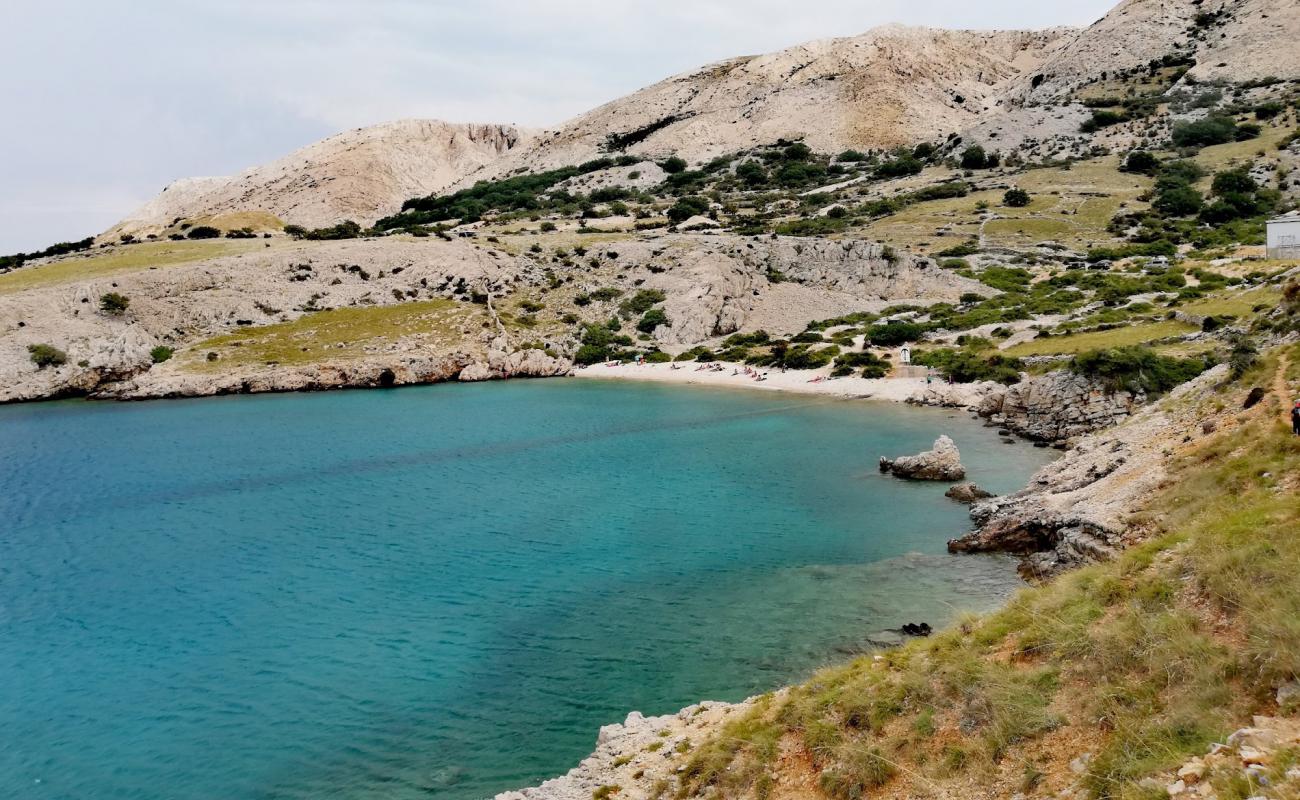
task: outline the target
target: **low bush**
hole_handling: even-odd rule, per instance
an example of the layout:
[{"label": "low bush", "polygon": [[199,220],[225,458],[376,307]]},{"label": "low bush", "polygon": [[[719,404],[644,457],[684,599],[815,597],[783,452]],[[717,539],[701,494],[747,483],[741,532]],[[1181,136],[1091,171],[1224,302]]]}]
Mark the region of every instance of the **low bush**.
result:
[{"label": "low bush", "polygon": [[31,361],[39,368],[44,368],[48,366],[60,366],[66,364],[67,356],[65,352],[51,345],[44,343],[28,345],[28,350]]},{"label": "low bush", "polygon": [[168,360],[174,355],[174,349],[167,346],[160,345],[151,349],[150,354],[153,363],[158,364]]},{"label": "low bush", "polygon": [[100,310],[112,316],[120,316],[124,314],[128,308],[130,303],[129,298],[117,292],[112,292],[104,294],[100,298]]},{"label": "low bush", "polygon": [[1211,365],[1202,359],[1185,359],[1162,356],[1142,345],[1118,348],[1100,349],[1080,353],[1071,360],[1069,367],[1074,373],[1101,380],[1112,391],[1125,390],[1150,394],[1162,394],[1198,375]]},{"label": "low bush", "polygon": [[221,231],[215,227],[203,225],[193,227],[189,229],[186,235],[189,239],[199,240],[204,239],[213,239],[221,237]]}]

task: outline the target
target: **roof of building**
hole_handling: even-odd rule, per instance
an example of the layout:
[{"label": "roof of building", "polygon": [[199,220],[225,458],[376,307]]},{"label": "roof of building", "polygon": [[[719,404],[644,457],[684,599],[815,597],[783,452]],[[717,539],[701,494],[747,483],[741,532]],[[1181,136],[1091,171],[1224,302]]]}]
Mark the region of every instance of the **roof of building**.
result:
[{"label": "roof of building", "polygon": [[1300,210],[1294,210],[1273,218],[1266,221],[1269,223],[1296,222],[1300,222]]}]

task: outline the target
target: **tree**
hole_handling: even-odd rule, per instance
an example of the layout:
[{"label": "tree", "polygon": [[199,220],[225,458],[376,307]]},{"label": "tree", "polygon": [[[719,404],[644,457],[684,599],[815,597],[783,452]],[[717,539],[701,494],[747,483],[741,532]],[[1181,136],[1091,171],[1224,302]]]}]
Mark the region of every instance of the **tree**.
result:
[{"label": "tree", "polygon": [[188,238],[197,240],[200,239],[212,239],[221,237],[221,231],[215,227],[203,225],[205,226],[196,226],[190,229],[187,234]]},{"label": "tree", "polygon": [[658,326],[669,324],[669,320],[665,312],[659,308],[653,308],[646,312],[637,325],[637,329],[642,332],[648,334],[653,332]]},{"label": "tree", "polygon": [[1188,216],[1199,212],[1203,206],[1203,198],[1200,192],[1186,184],[1175,184],[1160,193],[1153,202],[1154,207],[1167,216]]},{"label": "tree", "polygon": [[1121,170],[1125,172],[1149,175],[1155,175],[1159,169],[1161,163],[1158,157],[1147,151],[1135,150],[1130,152],[1126,158]]},{"label": "tree", "polygon": [[1003,204],[1009,207],[1024,207],[1029,205],[1031,198],[1028,192],[1020,188],[1011,188],[1004,193]]},{"label": "tree", "polygon": [[674,224],[680,223],[694,216],[706,213],[709,207],[707,199],[697,196],[686,196],[678,199],[676,203],[667,211],[667,215]]},{"label": "tree", "polygon": [[986,167],[988,163],[988,158],[983,147],[979,145],[972,145],[964,150],[961,157],[961,167],[964,169],[982,169]]},{"label": "tree", "polygon": [[673,156],[668,158],[660,164],[661,168],[667,173],[672,174],[676,174],[685,171],[688,165],[684,159],[676,156]]},{"label": "tree", "polygon": [[27,347],[32,362],[42,369],[48,366],[61,366],[67,362],[67,356],[65,352],[48,344],[32,344]]},{"label": "tree", "polygon": [[122,316],[129,306],[129,298],[117,292],[111,292],[105,294],[100,297],[100,309],[107,314],[114,316]]},{"label": "tree", "polygon": [[1234,141],[1237,126],[1233,118],[1222,115],[1213,115],[1200,120],[1175,124],[1172,133],[1173,143],[1179,147],[1201,147]]},{"label": "tree", "polygon": [[1241,168],[1222,172],[1216,174],[1212,182],[1212,193],[1217,196],[1221,196],[1234,193],[1251,194],[1258,190],[1258,185],[1250,175],[1247,169]]}]

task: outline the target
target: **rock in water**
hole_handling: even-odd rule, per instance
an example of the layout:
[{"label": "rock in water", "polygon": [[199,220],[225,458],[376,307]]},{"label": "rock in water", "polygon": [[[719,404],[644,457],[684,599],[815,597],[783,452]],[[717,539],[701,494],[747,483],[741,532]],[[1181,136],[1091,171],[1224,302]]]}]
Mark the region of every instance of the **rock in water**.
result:
[{"label": "rock in water", "polygon": [[945,492],[945,496],[962,503],[971,503],[977,500],[990,498],[995,495],[977,486],[976,484],[970,482],[958,484],[953,486]]},{"label": "rock in water", "polygon": [[960,461],[959,452],[954,442],[947,435],[942,435],[936,440],[932,449],[914,456],[906,456],[891,460],[884,457],[880,458],[880,468],[882,472],[890,472],[897,476],[916,480],[959,481],[965,478],[965,470]]}]

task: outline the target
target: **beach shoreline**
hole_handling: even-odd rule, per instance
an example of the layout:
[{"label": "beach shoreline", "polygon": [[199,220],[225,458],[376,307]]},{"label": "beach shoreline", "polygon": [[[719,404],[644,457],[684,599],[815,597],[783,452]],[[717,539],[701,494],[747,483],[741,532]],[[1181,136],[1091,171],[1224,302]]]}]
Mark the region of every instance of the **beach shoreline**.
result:
[{"label": "beach shoreline", "polygon": [[867,399],[953,407],[975,406],[993,385],[985,383],[949,384],[938,378],[911,377],[867,378],[848,376],[831,378],[829,368],[810,370],[751,369],[751,374],[746,374],[744,365],[721,363],[722,370],[708,369],[696,362],[643,364],[627,363],[604,363],[574,369],[573,377],[600,380],[630,380],[671,384],[790,392],[848,399]]}]

